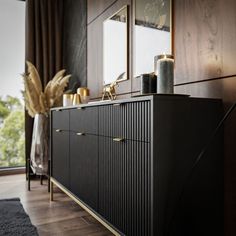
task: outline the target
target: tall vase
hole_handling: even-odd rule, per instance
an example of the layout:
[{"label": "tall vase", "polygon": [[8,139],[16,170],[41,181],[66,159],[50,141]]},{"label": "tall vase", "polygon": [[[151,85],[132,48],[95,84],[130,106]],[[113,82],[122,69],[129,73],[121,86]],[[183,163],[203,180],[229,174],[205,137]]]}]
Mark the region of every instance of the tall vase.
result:
[{"label": "tall vase", "polygon": [[31,167],[34,173],[39,175],[43,175],[48,173],[48,169],[49,149],[49,117],[43,114],[36,114],[34,119],[33,132],[32,136],[31,153],[30,157],[31,159]]}]

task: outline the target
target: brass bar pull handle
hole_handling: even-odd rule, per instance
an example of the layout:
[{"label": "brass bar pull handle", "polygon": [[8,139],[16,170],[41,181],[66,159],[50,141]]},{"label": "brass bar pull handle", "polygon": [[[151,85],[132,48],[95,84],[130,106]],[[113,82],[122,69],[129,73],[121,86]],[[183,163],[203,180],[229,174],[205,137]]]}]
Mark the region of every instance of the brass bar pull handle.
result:
[{"label": "brass bar pull handle", "polygon": [[63,130],[59,129],[56,129],[56,132],[61,132]]},{"label": "brass bar pull handle", "polygon": [[122,104],[120,103],[114,103],[113,106],[120,106]]},{"label": "brass bar pull handle", "polygon": [[113,138],[113,141],[116,142],[122,142],[126,140],[123,138]]},{"label": "brass bar pull handle", "polygon": [[81,136],[85,135],[85,133],[79,132],[77,133],[76,134],[76,135]]}]

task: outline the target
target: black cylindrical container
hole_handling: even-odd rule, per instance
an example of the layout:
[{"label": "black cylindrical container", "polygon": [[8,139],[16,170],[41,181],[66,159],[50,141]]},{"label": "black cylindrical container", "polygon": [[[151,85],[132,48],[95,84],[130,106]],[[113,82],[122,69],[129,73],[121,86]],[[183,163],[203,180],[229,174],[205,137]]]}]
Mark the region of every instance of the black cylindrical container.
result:
[{"label": "black cylindrical container", "polygon": [[155,74],[153,73],[151,74],[144,74],[140,75],[140,79],[141,85],[140,93],[143,94],[156,93],[157,89],[157,78]]}]

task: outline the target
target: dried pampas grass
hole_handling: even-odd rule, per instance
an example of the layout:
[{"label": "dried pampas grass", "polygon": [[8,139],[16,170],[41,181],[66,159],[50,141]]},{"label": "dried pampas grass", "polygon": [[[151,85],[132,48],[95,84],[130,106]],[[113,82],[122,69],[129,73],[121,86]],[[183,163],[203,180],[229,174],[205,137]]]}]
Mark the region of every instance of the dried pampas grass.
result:
[{"label": "dried pampas grass", "polygon": [[25,102],[25,106],[28,113],[32,118],[37,114],[48,114],[50,108],[58,104],[58,101],[60,101],[63,94],[64,90],[67,86],[71,75],[64,76],[65,73],[64,69],[57,72],[53,79],[49,81],[44,90],[42,89],[42,85],[39,74],[36,68],[31,62],[27,61],[27,73],[22,75],[25,87],[25,91],[23,91],[23,95]]}]

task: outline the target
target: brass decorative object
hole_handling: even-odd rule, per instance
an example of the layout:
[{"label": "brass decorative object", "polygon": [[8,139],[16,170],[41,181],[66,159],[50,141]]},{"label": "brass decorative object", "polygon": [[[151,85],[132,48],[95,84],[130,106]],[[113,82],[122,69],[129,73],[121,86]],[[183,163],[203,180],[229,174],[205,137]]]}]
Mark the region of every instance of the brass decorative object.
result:
[{"label": "brass decorative object", "polygon": [[117,80],[108,85],[105,85],[103,89],[103,93],[102,100],[106,99],[104,98],[107,97],[109,98],[107,99],[114,100],[116,99],[116,95],[115,86],[118,86],[117,81]]},{"label": "brass decorative object", "polygon": [[121,142],[125,141],[125,139],[123,138],[116,137],[118,138],[113,138],[113,141],[116,142]]},{"label": "brass decorative object", "polygon": [[80,94],[74,94],[73,97],[73,105],[77,105],[81,104],[81,99]]},{"label": "brass decorative object", "polygon": [[73,99],[74,95],[72,94],[63,94],[63,106],[72,106],[73,104]]},{"label": "brass decorative object", "polygon": [[88,88],[84,87],[81,87],[77,89],[77,94],[79,94],[81,99],[81,102],[84,103],[88,103],[90,97],[90,93]]}]

